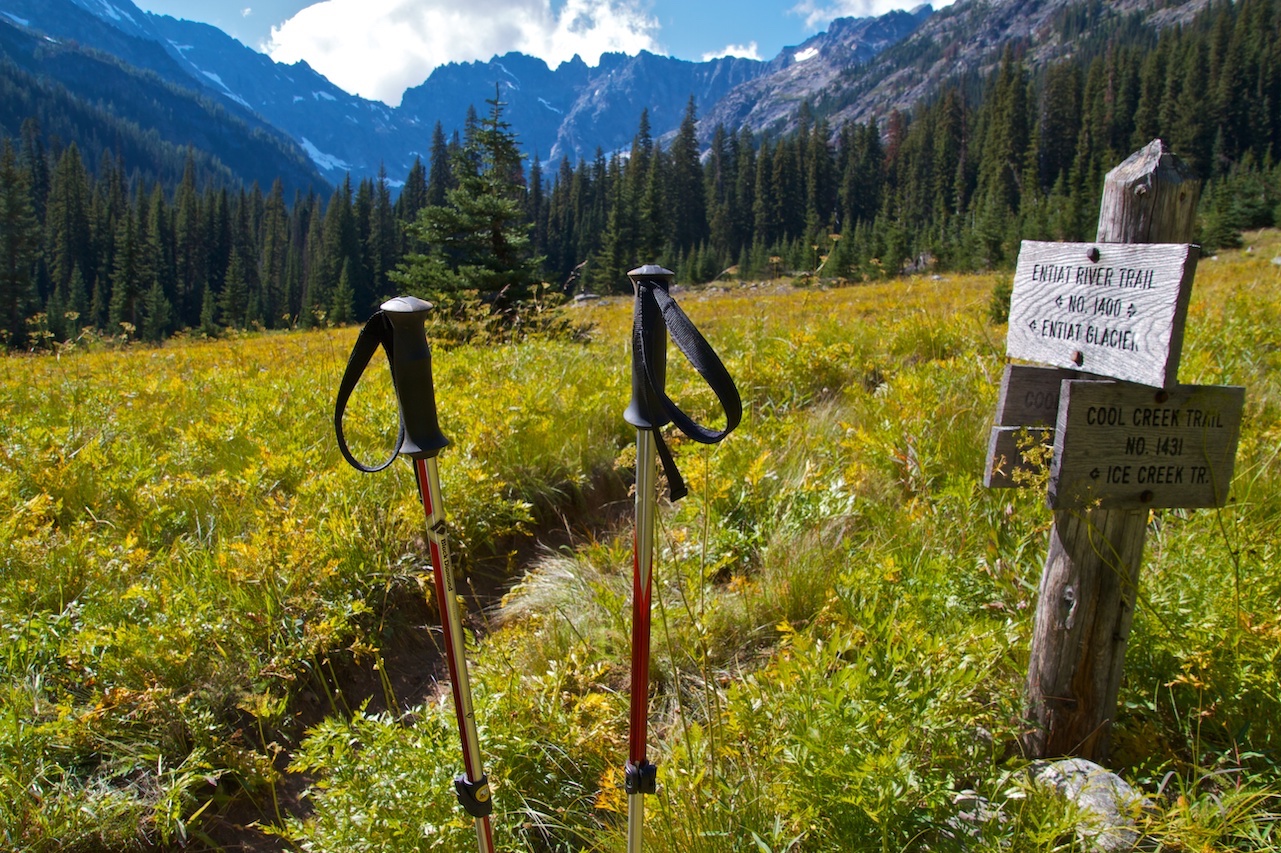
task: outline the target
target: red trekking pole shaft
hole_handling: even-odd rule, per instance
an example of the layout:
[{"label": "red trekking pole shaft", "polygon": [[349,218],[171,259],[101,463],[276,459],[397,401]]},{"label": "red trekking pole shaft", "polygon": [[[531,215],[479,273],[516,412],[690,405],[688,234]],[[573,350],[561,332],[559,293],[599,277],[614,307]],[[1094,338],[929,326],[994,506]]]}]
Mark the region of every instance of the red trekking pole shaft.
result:
[{"label": "red trekking pole shaft", "polygon": [[[624,416],[626,421],[637,428],[636,517],[634,550],[633,635],[629,729],[629,756],[625,771],[625,789],[628,795],[628,853],[640,853],[642,847],[644,795],[656,792],[656,768],[646,757],[650,648],[650,623],[656,503],[656,461],[661,463],[667,476],[670,499],[677,502],[688,490],[660,431],[663,426],[672,422],[686,436],[705,445],[718,443],[741,422],[742,408],[740,393],[717,355],[668,292],[675,274],[657,265],[646,265],[629,272],[635,293],[632,340],[632,398]],[[713,391],[725,414],[726,426],[715,430],[697,423],[668,397],[666,390],[666,349],[669,333],[677,348]]]},{"label": "red trekking pole shaft", "polygon": [[629,756],[625,771],[625,785],[628,796],[628,852],[635,853],[641,851],[645,794],[654,792],[656,788],[656,767],[647,761],[647,736],[653,550],[656,504],[655,485],[655,443],[652,430],[637,429],[636,522],[634,545],[631,677],[629,727]]},{"label": "red trekking pole shaft", "polygon": [[628,803],[627,853],[640,853],[643,841],[644,795],[656,792],[657,768],[647,760],[647,734],[653,553],[656,509],[656,431],[669,421],[642,362],[643,352],[655,363],[649,365],[661,382],[665,374],[666,327],[655,303],[640,298],[640,281],[669,283],[674,275],[669,271],[653,265],[634,270],[630,275],[637,293],[634,309],[632,367],[632,399],[623,417],[637,429],[637,450],[636,471],[629,735],[629,752],[624,777]]}]

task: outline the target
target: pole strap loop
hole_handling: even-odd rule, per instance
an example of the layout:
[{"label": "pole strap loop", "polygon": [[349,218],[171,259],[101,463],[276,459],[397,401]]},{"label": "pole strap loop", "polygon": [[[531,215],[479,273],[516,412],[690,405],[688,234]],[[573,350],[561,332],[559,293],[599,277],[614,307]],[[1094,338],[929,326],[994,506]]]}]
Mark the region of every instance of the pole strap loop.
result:
[{"label": "pole strap loop", "polygon": [[[643,328],[646,311],[636,311],[633,332],[633,345],[640,354],[649,388],[661,403],[666,414],[681,432],[695,441],[706,444],[717,444],[741,422],[742,406],[740,393],[720,358],[666,289],[647,279],[637,281],[639,300],[653,300],[660,310],[662,320],[674,344],[690,364],[703,378],[716,397],[726,417],[725,428],[718,430],[699,424],[674,403],[665,391],[663,379],[658,376],[647,342],[654,338]],[[674,502],[688,494],[686,485],[664,440],[660,429],[656,425],[654,432],[656,449],[669,483],[669,497]]]},{"label": "pole strap loop", "polygon": [[[390,369],[393,363],[393,326],[383,310],[376,311],[362,328],[350,356],[341,381],[335,404],[334,425],[340,452],[349,464],[364,473],[374,473],[385,469],[391,465],[399,454],[405,440],[406,433],[403,413],[399,415],[399,425],[397,438],[390,456],[380,464],[368,466],[356,459],[347,445],[343,427],[343,419],[349,398],[374,355],[380,347],[384,350]],[[395,378],[393,369],[393,383]]]}]

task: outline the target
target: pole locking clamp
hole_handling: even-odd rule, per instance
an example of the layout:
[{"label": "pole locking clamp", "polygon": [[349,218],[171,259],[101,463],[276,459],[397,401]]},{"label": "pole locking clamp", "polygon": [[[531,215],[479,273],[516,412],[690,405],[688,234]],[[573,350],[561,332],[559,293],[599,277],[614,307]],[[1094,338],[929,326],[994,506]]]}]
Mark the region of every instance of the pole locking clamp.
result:
[{"label": "pole locking clamp", "polygon": [[470,782],[463,773],[455,778],[454,783],[459,803],[470,816],[479,818],[488,816],[492,813],[493,805],[487,775],[483,776],[475,782]]},{"label": "pole locking clamp", "polygon": [[624,787],[627,795],[640,794],[656,794],[656,788],[657,766],[647,761],[643,760],[638,764],[628,761],[625,767]]}]

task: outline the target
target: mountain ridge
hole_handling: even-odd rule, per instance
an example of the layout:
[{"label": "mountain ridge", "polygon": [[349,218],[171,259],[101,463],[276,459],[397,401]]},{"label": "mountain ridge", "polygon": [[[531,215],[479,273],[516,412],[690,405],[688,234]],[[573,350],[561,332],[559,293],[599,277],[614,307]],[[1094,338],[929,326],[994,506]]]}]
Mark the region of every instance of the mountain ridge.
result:
[{"label": "mountain ridge", "polygon": [[1184,20],[1210,0],[1124,0],[1106,5],[1095,0],[961,0],[937,12],[928,4],[875,17],[834,19],[827,29],[767,60],[726,57],[697,63],[643,51],[633,56],[607,52],[594,67],[576,57],[553,68],[541,59],[518,53],[438,66],[421,84],[408,88],[396,108],[345,92],[303,61],[285,66],[209,25],[143,12],[129,0],[0,0],[0,12],[30,20],[31,27],[66,31],[72,24],[46,20],[69,4],[121,34],[117,37],[81,28],[97,47],[153,71],[175,85],[184,85],[221,99],[233,115],[274,128],[289,138],[329,182],[407,174],[415,159],[424,157],[438,121],[447,134],[461,130],[470,106],[480,111],[497,94],[526,154],[543,160],[579,160],[627,148],[643,111],[647,111],[652,135],[661,142],[675,134],[691,96],[699,119],[699,138],[705,145],[718,125],[760,133],[785,133],[796,128],[803,103],[835,129],[847,121],[866,122],[895,110],[906,111],[951,81],[982,74],[996,64],[1003,46],[1017,43],[1035,67],[1069,55],[1075,46],[1058,24],[1068,14],[1099,23],[1130,17],[1156,29]]},{"label": "mountain ridge", "polygon": [[[141,11],[128,0],[50,0],[54,3],[71,4],[127,37],[156,44],[160,51],[145,52],[135,44],[100,32],[80,34],[93,44],[124,59],[150,67],[170,82],[207,92],[258,116],[293,139],[330,182],[339,183],[346,172],[357,178],[372,177],[384,168],[393,175],[406,174],[414,159],[424,154],[437,121],[448,131],[460,129],[470,106],[480,107],[497,93],[506,102],[505,113],[529,155],[553,161],[563,156],[576,160],[627,147],[642,111],[649,111],[653,135],[660,139],[676,132],[691,96],[699,115],[711,115],[721,101],[758,78],[798,66],[794,50],[768,61],[730,57],[696,62],[645,52],[636,55],[604,54],[596,66],[588,66],[579,56],[552,69],[542,60],[513,52],[484,61],[442,64],[419,85],[407,89],[398,108],[346,93],[302,61],[291,66],[277,63],[212,26]],[[33,28],[65,33],[66,25],[49,19],[55,12],[45,0],[0,0],[0,10],[29,20]],[[833,52],[823,32],[804,42],[803,50],[814,49],[814,56],[846,55],[846,21],[865,22],[867,28],[881,19],[838,19],[831,30],[844,42]],[[866,56],[886,47],[884,39],[863,48]],[[907,13],[896,13],[900,20],[912,19]]]},{"label": "mountain ridge", "polygon": [[[10,8],[0,19],[4,62],[29,77],[2,94],[13,103],[0,109],[5,115],[17,109],[31,87],[56,87],[65,108],[72,108],[76,115],[63,120],[63,129],[76,128],[87,138],[118,138],[117,147],[126,146],[124,137],[149,136],[177,150],[191,145],[220,162],[229,172],[211,164],[207,173],[222,180],[236,178],[247,184],[255,180],[267,187],[278,177],[292,190],[325,189],[328,183],[294,143],[258,115],[214,99],[210,94],[175,84],[169,77],[183,73],[165,52],[122,33],[119,52],[142,60],[135,63],[81,42],[73,36],[87,32],[72,10],[78,8],[63,0],[42,0],[42,4],[64,13],[62,39],[27,26]],[[25,116],[14,114],[4,123],[8,132],[15,137]],[[145,172],[152,163],[132,163]],[[132,146],[154,149],[154,143],[139,143]]]}]

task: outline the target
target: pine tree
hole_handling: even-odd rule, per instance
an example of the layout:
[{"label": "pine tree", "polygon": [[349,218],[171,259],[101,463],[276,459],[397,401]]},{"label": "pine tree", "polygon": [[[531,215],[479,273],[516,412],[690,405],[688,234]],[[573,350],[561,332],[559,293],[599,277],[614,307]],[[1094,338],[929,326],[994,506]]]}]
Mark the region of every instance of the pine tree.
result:
[{"label": "pine tree", "polygon": [[331,299],[331,290],[327,287],[324,276],[325,258],[324,217],[315,204],[309,217],[305,241],[305,251],[302,264],[303,270],[299,312],[297,320],[302,327],[307,328],[320,321]]},{"label": "pine tree", "polygon": [[360,313],[368,314],[376,304],[373,289],[373,262],[370,252],[371,248],[370,239],[374,202],[374,187],[372,179],[364,179],[359,182],[353,199],[351,212],[355,243],[353,254],[345,260],[353,265],[350,271],[353,294],[353,305],[358,304],[369,307]]},{"label": "pine tree", "polygon": [[707,200],[704,185],[704,174],[697,137],[697,113],[695,100],[692,95],[688,101],[684,117],[670,148],[670,175],[667,192],[671,207],[669,234],[673,244],[680,250],[689,250],[708,238]]},{"label": "pine tree", "polygon": [[350,323],[353,317],[352,305],[355,298],[354,290],[351,279],[351,263],[349,260],[344,262],[329,310],[329,319],[333,324],[340,325]]},{"label": "pine tree", "polygon": [[63,153],[59,159],[52,178],[47,205],[44,233],[45,241],[45,258],[52,288],[69,283],[73,268],[78,265],[82,270],[95,268],[89,213],[91,200],[88,174],[83,165],[77,146],[73,143]]},{"label": "pine tree", "polygon": [[51,179],[49,165],[39,119],[34,116],[24,120],[21,127],[21,143],[18,155],[18,160],[21,167],[27,174],[29,183],[34,214],[38,223],[44,223]]},{"label": "pine tree", "polygon": [[416,157],[407,175],[399,196],[396,201],[394,209],[397,221],[403,226],[415,221],[420,210],[427,205],[427,172],[420,157]]},{"label": "pine tree", "polygon": [[628,184],[623,177],[622,158],[616,154],[610,160],[607,174],[603,183],[609,193],[605,207],[608,213],[600,238],[599,250],[593,255],[590,273],[590,281],[595,289],[606,292],[614,291],[623,292],[627,282],[626,274],[637,262],[638,228],[635,203],[630,196]]},{"label": "pine tree", "polygon": [[212,287],[206,287],[203,294],[199,319],[199,326],[202,333],[210,337],[215,337],[221,332],[221,326],[219,322],[218,301]]},{"label": "pine tree", "polygon": [[107,328],[114,335],[122,330],[127,334],[131,334],[130,329],[136,330],[139,324],[139,299],[143,276],[143,251],[134,215],[125,212],[117,226],[115,261],[111,278],[111,294],[109,306]]},{"label": "pine tree", "polygon": [[670,218],[669,212],[675,200],[668,197],[667,187],[670,170],[670,161],[662,149],[651,152],[646,180],[640,191],[636,221],[637,237],[632,256],[640,263],[651,263],[657,261],[667,252],[675,248],[671,239]]},{"label": "pine tree", "polygon": [[261,244],[259,255],[259,281],[260,289],[259,304],[263,322],[269,328],[278,328],[288,324],[290,309],[286,281],[286,265],[290,250],[288,222],[289,216],[284,200],[282,183],[278,178],[273,185],[264,207]]},{"label": "pine tree", "polygon": [[[153,289],[150,284],[154,284],[163,298],[165,316],[161,326],[166,333],[172,320],[172,299],[177,297],[176,271],[173,222],[171,213],[167,205],[162,187],[157,183],[154,187],[148,206],[147,228],[144,249],[144,282],[150,278],[149,290]],[[161,337],[148,337],[149,340],[159,340]]]},{"label": "pine tree", "polygon": [[207,272],[208,252],[201,212],[201,200],[196,186],[194,154],[189,148],[182,180],[175,194],[174,256],[175,296],[173,302],[177,325],[186,327],[198,324],[201,305],[200,298],[205,286]]},{"label": "pine tree", "polygon": [[530,254],[529,228],[524,207],[525,188],[520,153],[510,126],[503,116],[504,104],[496,93],[487,116],[470,128],[465,146],[454,159],[453,171],[459,186],[447,192],[447,205],[424,207],[411,230],[428,250],[408,257],[392,278],[434,302],[442,310],[460,319],[482,309],[492,317],[501,318],[501,324],[513,325],[522,321],[526,303],[533,295],[540,261]]},{"label": "pine tree", "polygon": [[217,316],[223,325],[232,328],[243,328],[245,324],[246,307],[248,290],[243,252],[233,251],[226,274],[223,289],[219,295]]},{"label": "pine tree", "polygon": [[1039,137],[1037,149],[1038,157],[1038,185],[1047,192],[1069,172],[1075,159],[1075,150],[1081,124],[1081,82],[1078,63],[1061,61],[1047,69],[1045,84],[1041,93],[1038,120]]},{"label": "pine tree", "polygon": [[[247,327],[254,324],[263,325],[259,263],[260,252],[256,247],[254,218],[262,218],[257,212],[258,203],[253,193],[247,194],[241,191],[233,215],[233,226],[231,250],[232,258],[239,258],[241,280],[241,291],[234,296],[229,295],[230,287],[225,285],[222,293],[224,322],[239,327]],[[227,301],[236,298],[240,301],[233,308]]]},{"label": "pine tree", "polygon": [[357,305],[358,314],[362,316],[393,295],[389,274],[399,261],[395,217],[385,168],[380,166],[378,179],[374,187],[373,205],[370,214],[366,252],[370,266],[370,279],[366,305]]},{"label": "pine tree", "polygon": [[769,247],[782,237],[782,224],[778,218],[778,205],[776,200],[774,178],[775,174],[774,161],[776,149],[767,144],[761,148],[756,159],[756,178],[754,184],[755,197],[753,207],[753,220],[754,224],[753,243]]},{"label": "pine tree", "polygon": [[835,155],[830,143],[830,127],[826,119],[820,119],[814,124],[805,148],[806,152],[804,180],[805,201],[805,231],[807,240],[824,238],[835,225],[839,216],[835,175]]},{"label": "pine tree", "polygon": [[805,229],[805,203],[804,182],[800,160],[800,145],[797,137],[790,140],[781,140],[775,150],[772,166],[773,202],[772,218],[778,229],[777,240],[794,240],[801,236]]},{"label": "pine tree", "polygon": [[143,297],[141,309],[142,318],[141,337],[148,342],[160,342],[169,333],[172,319],[172,310],[171,305],[163,290],[159,278],[153,278],[151,287]]},{"label": "pine tree", "polygon": [[[1023,173],[1030,134],[1026,99],[1027,77],[1021,60],[1016,57],[1012,48],[1007,46],[984,108],[988,115],[977,188],[980,208],[986,216],[1003,223],[1019,209],[1020,177]],[[992,243],[993,259],[999,261],[1001,254]]]},{"label": "pine tree", "polygon": [[15,154],[8,140],[4,139],[0,146],[0,336],[11,345],[21,345],[25,339],[25,321],[31,306],[36,300],[35,273],[39,252],[39,232],[27,174],[20,168]]},{"label": "pine tree", "polygon": [[846,161],[840,192],[842,208],[844,212],[843,220],[848,228],[861,221],[871,222],[880,207],[883,181],[883,170],[886,156],[882,147],[879,127],[876,121],[872,121],[865,125],[856,125],[846,132]]},{"label": "pine tree", "polygon": [[341,186],[333,192],[325,211],[323,229],[323,242],[320,268],[312,273],[318,277],[315,283],[324,297],[317,305],[328,305],[331,301],[344,265],[350,263],[355,277],[360,267],[360,246],[353,208],[353,192],[349,174]]},{"label": "pine tree", "polygon": [[422,197],[412,213],[416,215],[417,211],[426,206],[445,206],[447,197],[447,193],[457,185],[452,171],[450,149],[445,136],[441,122],[437,121],[433,130],[430,152],[430,167]]}]

